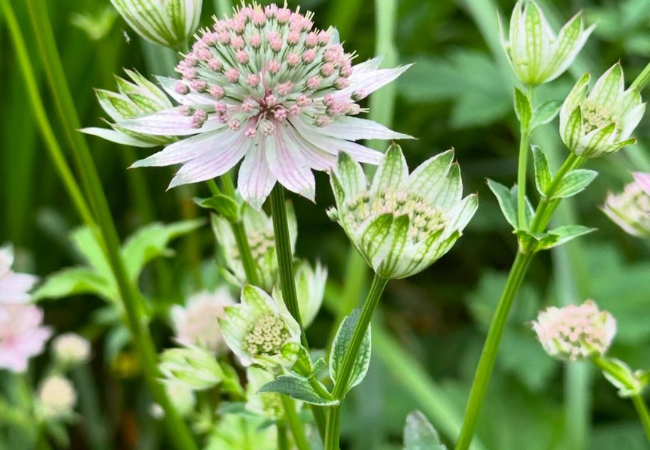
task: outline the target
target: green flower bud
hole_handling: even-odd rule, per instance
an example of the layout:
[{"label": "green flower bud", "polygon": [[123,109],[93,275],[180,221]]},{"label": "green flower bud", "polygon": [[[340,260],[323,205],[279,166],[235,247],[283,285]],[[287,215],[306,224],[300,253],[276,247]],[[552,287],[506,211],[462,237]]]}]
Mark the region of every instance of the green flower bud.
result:
[{"label": "green flower bud", "polygon": [[224,378],[224,372],[214,356],[207,351],[198,347],[188,347],[182,348],[176,348],[167,350],[162,353],[159,368],[166,381],[181,384],[189,389],[198,391],[208,389],[222,382]]}]

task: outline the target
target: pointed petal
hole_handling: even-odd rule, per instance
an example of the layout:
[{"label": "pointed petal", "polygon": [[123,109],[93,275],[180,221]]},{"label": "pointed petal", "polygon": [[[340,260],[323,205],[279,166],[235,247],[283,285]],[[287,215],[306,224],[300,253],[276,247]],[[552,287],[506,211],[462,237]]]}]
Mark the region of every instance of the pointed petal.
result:
[{"label": "pointed petal", "polygon": [[390,246],[387,250],[387,255],[381,263],[378,272],[385,277],[392,277],[395,273],[395,269],[403,255],[402,254],[407,242],[410,220],[408,215],[402,215],[394,219],[391,232],[393,236],[390,243]]},{"label": "pointed petal", "polygon": [[414,170],[409,177],[407,182],[409,192],[429,199],[433,199],[445,180],[453,162],[454,154],[453,150],[448,150],[427,160]]},{"label": "pointed petal", "polygon": [[576,154],[586,157],[595,158],[603,155],[608,152],[608,147],[613,144],[616,137],[616,124],[612,122],[611,124],[605,126],[592,131],[580,139],[580,148],[576,150]]},{"label": "pointed petal", "polygon": [[142,160],[136,161],[131,167],[140,167],[165,166],[187,162],[199,157],[204,154],[211,151],[220,152],[228,149],[239,137],[239,135],[229,130],[223,130],[210,133],[206,133],[191,137],[171,144],[161,151],[154,154]]},{"label": "pointed petal", "polygon": [[405,183],[408,177],[408,167],[404,156],[400,147],[396,145],[392,145],[388,150],[379,166],[372,183],[370,191],[371,198],[377,195],[378,192],[395,191],[401,190]]},{"label": "pointed petal", "polygon": [[358,73],[353,73],[350,77],[350,86],[340,91],[339,95],[349,96],[356,92],[363,98],[368,95],[393,81],[412,66],[411,64],[390,69],[380,69],[373,71]]},{"label": "pointed petal", "polygon": [[596,23],[586,30],[583,30],[583,22],[582,13],[579,12],[561,29],[553,48],[553,59],[549,65],[547,82],[555,79],[568,69],[584,46],[593,31],[596,27]]},{"label": "pointed petal", "polygon": [[627,139],[637,127],[644,115],[646,107],[646,103],[642,103],[634,108],[630,111],[621,119],[623,127],[620,134],[619,139]]},{"label": "pointed petal", "polygon": [[337,160],[336,156],[321,149],[304,138],[293,126],[288,126],[286,130],[291,139],[295,140],[299,145],[300,150],[304,158],[308,161],[308,165],[315,170],[323,171],[332,169],[336,166]]},{"label": "pointed petal", "polygon": [[346,197],[353,199],[358,197],[363,192],[367,191],[367,179],[360,164],[353,160],[347,153],[341,152],[339,155],[338,164],[336,172],[336,176],[342,187]]},{"label": "pointed petal", "polygon": [[137,147],[154,147],[160,144],[144,142],[127,135],[114,130],[95,127],[82,128],[80,131],[87,134],[96,136],[114,143]]},{"label": "pointed petal", "polygon": [[571,116],[574,112],[584,100],[588,87],[590,79],[589,73],[585,73],[574,86],[563,103],[560,112],[560,134],[564,135],[566,130],[567,124]]},{"label": "pointed petal", "polygon": [[636,182],[646,194],[650,196],[650,173],[647,173],[637,172],[633,174]]},{"label": "pointed petal", "polygon": [[336,138],[353,141],[365,139],[380,139],[384,140],[405,139],[413,139],[412,136],[407,135],[393,131],[382,125],[374,121],[346,116],[338,119],[330,125],[316,129],[319,133]]},{"label": "pointed petal", "polygon": [[[159,76],[157,79],[164,90],[177,102],[183,105],[196,106],[214,107],[216,99],[207,94],[202,94],[195,91],[191,88],[189,83],[185,81],[172,78]],[[186,96],[176,93],[175,86],[179,83],[186,85],[191,90]]]},{"label": "pointed petal", "polygon": [[449,215],[452,218],[446,226],[461,233],[474,215],[478,208],[478,196],[475,194],[471,194],[456,205]]},{"label": "pointed petal", "polygon": [[389,213],[373,217],[360,226],[352,240],[357,243],[359,249],[362,255],[373,269],[378,269],[382,261],[386,258],[388,250],[392,241],[392,235],[390,232],[393,221],[393,216]]},{"label": "pointed petal", "polygon": [[462,195],[462,182],[460,172],[460,168],[458,163],[452,164],[446,177],[439,187],[428,194],[428,198],[432,205],[445,211],[452,209],[454,205],[460,202]]},{"label": "pointed petal", "polygon": [[246,156],[240,168],[238,178],[238,190],[243,199],[251,205],[255,210],[260,211],[263,204],[276,183],[276,179],[269,169],[265,154],[265,139],[255,139]]},{"label": "pointed petal", "polygon": [[570,114],[563,128],[561,126],[561,136],[563,141],[568,148],[573,151],[579,147],[582,134],[582,115],[580,107],[578,105]]},{"label": "pointed petal", "polygon": [[620,100],[624,92],[624,84],[623,71],[620,63],[616,63],[599,78],[591,91],[588,98],[598,104],[608,108],[612,105],[616,105]]},{"label": "pointed petal", "polygon": [[299,194],[313,201],[315,194],[315,181],[313,173],[301,153],[299,148],[299,144],[290,137],[286,131],[286,126],[279,125],[274,134],[266,138],[266,157],[269,168],[279,183],[291,191]]},{"label": "pointed petal", "polygon": [[215,115],[211,115],[201,128],[196,128],[192,126],[192,117],[181,114],[178,107],[161,111],[157,113],[125,121],[118,124],[128,130],[146,134],[170,136],[187,136],[216,130],[225,127],[225,124],[218,122]]}]

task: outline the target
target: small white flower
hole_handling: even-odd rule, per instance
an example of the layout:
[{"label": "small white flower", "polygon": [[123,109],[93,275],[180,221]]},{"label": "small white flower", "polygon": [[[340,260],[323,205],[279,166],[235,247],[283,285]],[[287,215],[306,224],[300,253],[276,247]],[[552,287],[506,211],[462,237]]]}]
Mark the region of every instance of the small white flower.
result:
[{"label": "small white flower", "polygon": [[117,122],[133,119],[167,109],[173,106],[166,94],[157,86],[135,71],[124,70],[133,82],[120,77],[116,77],[118,88],[118,92],[97,89],[96,94],[100,104],[106,113],[115,123],[109,123],[112,129],[92,127],[81,129],[82,132],[100,137],[115,143],[137,147],[152,147],[169,144],[175,141],[173,137],[149,135],[128,130],[120,126]]},{"label": "small white flower", "polygon": [[570,151],[579,156],[590,158],[600,157],[617,151],[626,146],[635,143],[636,139],[630,137],[644,115],[646,104],[642,102],[640,92],[636,87],[625,90],[623,70],[618,62],[600,77],[588,95],[589,74],[585,74],[576,84],[564,102],[560,112],[560,133],[564,143]]},{"label": "small white flower", "polygon": [[30,301],[31,297],[29,292],[39,279],[32,275],[16,273],[11,270],[14,260],[14,253],[11,245],[6,244],[0,248],[0,305],[5,304],[11,304],[26,303]]},{"label": "small white flower", "polygon": [[307,261],[303,261],[298,266],[295,272],[296,287],[299,306],[303,327],[306,328],[312,323],[319,311],[323,301],[328,273],[327,269],[318,261],[313,269]]},{"label": "small white flower", "polygon": [[543,13],[534,1],[517,1],[511,17],[508,39],[500,21],[501,41],[515,74],[524,85],[533,86],[552,81],[566,71],[573,62],[594,29],[595,24],[585,31],[581,13],[576,14],[569,22],[564,25],[557,36],[547,21]]},{"label": "small white flower", "polygon": [[[274,232],[272,219],[262,210],[258,211],[245,204],[242,209],[242,219],[254,262],[260,286],[269,293],[275,284],[277,276],[277,258],[275,248]],[[230,223],[225,219],[217,215],[212,215],[212,221],[213,229],[218,242],[221,244],[226,265],[235,279],[235,283],[241,286],[247,282],[237,243]],[[294,210],[291,202],[287,202],[287,210],[289,231],[292,254],[293,254],[297,237],[297,223]]]},{"label": "small white flower", "polygon": [[38,391],[38,397],[40,404],[42,413],[45,420],[53,420],[69,418],[72,414],[77,401],[77,395],[75,390],[70,381],[63,377],[59,376],[50,376],[43,381]]},{"label": "small white flower", "polygon": [[111,0],[111,2],[127,23],[142,37],[150,42],[177,49],[186,43],[198,27],[202,5],[202,0]]},{"label": "small white flower", "polygon": [[205,350],[198,347],[187,347],[183,348],[175,348],[166,350],[162,353],[159,365],[159,370],[167,382],[180,384],[189,389],[198,391],[208,389],[219,384],[223,381],[225,376],[221,367],[213,355]]},{"label": "small white flower", "polygon": [[545,350],[548,354],[559,359],[570,361],[577,361],[586,359],[594,355],[604,355],[609,348],[616,333],[616,322],[613,316],[605,311],[600,312],[594,300],[588,300],[581,305],[570,305],[562,308],[550,307],[539,313],[537,320],[533,322],[532,327]]},{"label": "small white flower", "polygon": [[395,279],[408,277],[425,269],[442,256],[452,247],[477,209],[478,201],[475,193],[462,199],[462,184],[459,165],[453,163],[454,152],[449,150],[426,161],[409,175],[405,159],[399,146],[390,146],[370,186],[360,165],[344,153],[340,155],[338,168],[331,178],[337,208],[329,211],[331,217],[343,227],[352,242],[371,268],[382,277]]},{"label": "small white flower", "polygon": [[177,341],[181,344],[189,346],[196,346],[204,348],[214,355],[219,355],[226,352],[227,348],[217,320],[224,316],[224,307],[234,304],[234,300],[226,288],[221,288],[214,293],[204,292],[199,293],[189,298],[185,307],[175,306],[171,313]]},{"label": "small white flower", "polygon": [[270,369],[274,369],[280,366],[289,367],[293,365],[297,356],[296,347],[300,345],[301,329],[288,311],[282,301],[274,299],[261,289],[247,284],[242,291],[241,303],[226,308],[226,317],[219,320],[225,338],[228,345],[245,367],[255,364]]},{"label": "small white flower", "polygon": [[613,221],[629,234],[639,237],[650,238],[650,174],[636,173],[634,182],[628,184],[620,194],[608,194],[603,210]]},{"label": "small white flower", "polygon": [[58,336],[52,340],[52,348],[55,357],[59,362],[65,366],[68,366],[85,363],[89,361],[91,356],[91,345],[89,341],[74,333],[67,333]]}]

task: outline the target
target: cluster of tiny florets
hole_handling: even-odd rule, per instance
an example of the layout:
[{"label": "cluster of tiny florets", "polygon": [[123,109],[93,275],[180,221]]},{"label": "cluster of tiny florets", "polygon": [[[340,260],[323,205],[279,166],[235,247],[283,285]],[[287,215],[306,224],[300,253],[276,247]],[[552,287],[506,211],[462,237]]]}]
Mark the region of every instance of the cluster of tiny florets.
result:
[{"label": "cluster of tiny florets", "polygon": [[[616,122],[616,120],[611,111],[593,102],[586,101],[581,107],[584,130],[582,131],[586,134],[590,132]],[[618,131],[618,124],[616,124],[617,128]]]},{"label": "cluster of tiny florets", "polygon": [[87,362],[90,358],[91,354],[91,345],[89,341],[74,333],[68,333],[57,336],[52,343],[52,348],[57,359],[65,364],[75,364]]},{"label": "cluster of tiny florets", "polygon": [[572,305],[562,308],[551,307],[539,314],[537,321],[533,322],[533,328],[545,349],[550,355],[571,361],[582,360],[594,354],[603,355],[610,346],[616,331],[616,323],[613,317],[607,312],[601,312],[593,301],[588,301],[580,305]]},{"label": "cluster of tiny florets", "polygon": [[381,191],[371,198],[370,194],[366,192],[355,198],[346,200],[343,206],[341,213],[345,222],[350,223],[361,224],[369,218],[388,213],[396,217],[407,215],[409,220],[408,238],[418,242],[424,240],[433,233],[443,228],[446,223],[444,212],[430,205],[424,200],[413,193],[401,191]]},{"label": "cluster of tiny florets", "polygon": [[75,390],[70,381],[63,377],[59,376],[51,376],[44,381],[40,387],[38,392],[38,396],[42,406],[44,416],[49,419],[59,418],[68,415],[73,409],[77,400],[77,395]]},{"label": "cluster of tiny florets", "polygon": [[246,136],[252,138],[259,134],[266,136],[273,134],[277,123],[299,114],[305,115],[317,126],[326,126],[337,117],[361,112],[357,101],[365,96],[360,91],[340,97],[336,94],[349,86],[349,78],[352,73],[352,54],[346,54],[334,37],[334,32],[318,30],[313,27],[312,15],[272,5],[264,7],[255,4],[239,8],[230,19],[216,20],[212,28],[203,30],[191,50],[178,65],[176,69],[183,77],[174,87],[178,94],[185,95],[195,92],[214,100],[213,109],[205,110],[184,106],[182,113],[192,117],[192,125],[200,129],[207,119],[207,112],[214,112],[218,121],[226,124],[232,130],[245,129]]},{"label": "cluster of tiny florets", "polygon": [[281,346],[291,338],[290,333],[281,317],[273,314],[265,314],[256,320],[255,324],[250,328],[243,341],[246,351],[253,356],[274,356],[280,354]]},{"label": "cluster of tiny florets", "polygon": [[[249,231],[248,238],[251,254],[254,260],[259,264],[274,247],[275,243],[274,236],[272,229],[264,229],[262,230],[253,230]],[[235,246],[232,250],[232,257],[237,260],[241,260],[241,257],[237,248]]]}]

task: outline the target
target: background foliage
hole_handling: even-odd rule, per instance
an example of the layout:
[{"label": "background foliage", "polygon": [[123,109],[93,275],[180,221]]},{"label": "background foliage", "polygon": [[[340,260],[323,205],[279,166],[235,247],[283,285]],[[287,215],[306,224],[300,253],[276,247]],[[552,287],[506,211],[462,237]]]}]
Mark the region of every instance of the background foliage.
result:
[{"label": "background foliage", "polygon": [[[391,50],[391,36],[377,31],[394,29],[395,56],[402,63],[417,62],[397,83],[393,128],[419,138],[402,144],[411,168],[436,153],[453,146],[462,167],[466,191],[479,191],[481,203],[478,213],[452,252],[424,273],[407,280],[391,282],[380,308],[381,327],[376,327],[372,366],[365,383],[357,388],[342,423],[348,448],[362,450],[401,448],[401,433],[408,410],[422,409],[447,441],[457,431],[486,330],[517,245],[484,181],[488,176],[510,185],[516,176],[517,123],[512,108],[513,77],[498,42],[497,7],[507,18],[514,2],[487,0],[400,0],[395,11],[383,0],[306,0],[289,4],[314,11],[317,26],[336,25],[348,50],[356,50],[361,61],[373,56],[376,46]],[[601,377],[582,366],[563,367],[546,356],[527,325],[541,307],[593,298],[617,317],[620,329],[613,353],[637,367],[650,367],[650,250],[647,244],[625,234],[598,211],[607,190],[620,190],[631,178],[629,170],[650,170],[648,119],[636,131],[641,144],[594,163],[601,175],[577,201],[567,201],[558,217],[561,223],[579,215],[578,222],[600,231],[536,260],[512,316],[479,429],[480,448],[499,450],[603,450],[615,447],[633,450],[648,448],[633,410]],[[87,257],[69,237],[79,223],[41,142],[4,24],[0,21],[0,96],[0,241],[12,241],[19,249],[19,268],[43,276],[70,266],[87,266]],[[66,72],[84,126],[101,126],[102,112],[93,95],[93,88],[115,89],[113,74],[130,67],[146,74],[167,74],[176,56],[141,41],[116,14],[107,0],[49,1],[49,11]],[[92,369],[108,425],[111,448],[161,448],[156,425],[147,412],[149,400],[139,376],[138,364],[104,301],[95,296],[81,295],[44,303],[47,322],[59,331],[76,330],[92,338],[96,355]],[[539,2],[558,23],[584,7],[587,23],[599,22],[597,30],[569,74],[539,92],[540,99],[562,99],[577,77],[587,70],[597,76],[620,58],[630,82],[650,59],[650,4],[647,0]],[[165,191],[171,169],[124,169],[148,150],[131,149],[91,137],[89,141],[122,238],[151,221],[171,222],[206,216],[191,202],[194,195],[208,195],[203,186]],[[326,217],[325,207],[334,203],[325,175],[318,174],[317,206],[295,197],[299,226],[298,254],[322,261],[331,268],[327,307],[308,333],[315,346],[326,345],[337,307],[342,307],[348,247],[343,231]],[[140,281],[155,311],[162,312],[202,284],[213,285],[219,276],[213,261],[215,237],[205,225],[196,233],[175,238],[175,256],[148,266]],[[555,123],[536,131],[532,141],[559,158],[564,154]],[[35,49],[33,32],[24,2],[16,1],[14,5],[30,49]],[[161,347],[169,343],[169,330],[163,319],[153,323]],[[204,0],[203,24],[207,24],[219,1]],[[390,120],[391,104],[375,104],[379,120]],[[71,438],[74,449],[85,449],[81,424]],[[34,50],[32,62],[40,72],[42,68]],[[41,89],[47,102],[50,98],[43,81]],[[56,126],[58,119],[51,108],[50,119]]]}]

